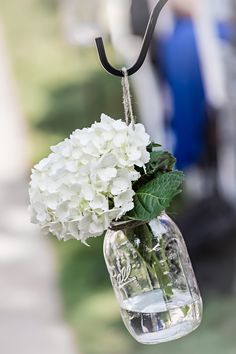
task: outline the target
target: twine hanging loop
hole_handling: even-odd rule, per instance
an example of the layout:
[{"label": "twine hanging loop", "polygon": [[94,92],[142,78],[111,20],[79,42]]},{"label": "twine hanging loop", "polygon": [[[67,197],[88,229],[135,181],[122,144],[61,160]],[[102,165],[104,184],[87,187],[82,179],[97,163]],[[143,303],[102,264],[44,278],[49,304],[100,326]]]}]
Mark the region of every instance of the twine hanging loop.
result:
[{"label": "twine hanging loop", "polygon": [[126,123],[127,125],[132,124],[133,128],[135,124],[135,119],[133,111],[131,94],[130,89],[130,85],[129,83],[127,70],[126,68],[122,68],[122,70],[123,76],[121,81],[122,85],[123,93],[123,101],[125,116]]}]

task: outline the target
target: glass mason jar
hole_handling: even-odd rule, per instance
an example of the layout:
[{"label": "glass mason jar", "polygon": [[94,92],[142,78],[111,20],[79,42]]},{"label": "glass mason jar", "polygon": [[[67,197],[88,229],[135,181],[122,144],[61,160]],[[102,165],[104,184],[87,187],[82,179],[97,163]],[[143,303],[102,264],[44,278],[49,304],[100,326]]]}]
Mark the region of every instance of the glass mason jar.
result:
[{"label": "glass mason jar", "polygon": [[126,326],[131,335],[139,342],[145,344],[156,344],[177,339],[190,333],[198,327],[202,318],[202,302],[201,297],[186,247],[182,236],[177,226],[164,212],[162,215],[146,224],[141,224],[118,231],[108,230],[104,240],[104,256],[116,297],[120,306],[121,315]]}]

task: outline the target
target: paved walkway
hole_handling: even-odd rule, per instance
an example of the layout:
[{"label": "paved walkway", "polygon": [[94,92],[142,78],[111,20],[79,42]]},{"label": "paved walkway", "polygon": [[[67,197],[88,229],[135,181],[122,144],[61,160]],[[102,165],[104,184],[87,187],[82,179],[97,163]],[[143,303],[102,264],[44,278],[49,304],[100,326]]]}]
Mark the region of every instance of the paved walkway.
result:
[{"label": "paved walkway", "polygon": [[27,150],[25,128],[23,124],[16,100],[4,41],[2,28],[0,26],[0,350],[1,354],[76,354],[74,340],[68,327],[62,320],[60,300],[56,286],[55,271],[55,261],[52,248],[48,240],[40,235],[38,228],[30,225],[27,209],[27,180],[26,176],[27,166]]}]

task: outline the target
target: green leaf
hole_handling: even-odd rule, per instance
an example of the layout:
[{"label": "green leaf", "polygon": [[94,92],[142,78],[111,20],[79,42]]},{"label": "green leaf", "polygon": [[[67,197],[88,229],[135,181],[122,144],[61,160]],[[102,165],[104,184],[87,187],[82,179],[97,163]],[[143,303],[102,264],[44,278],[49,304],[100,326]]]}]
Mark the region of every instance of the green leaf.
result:
[{"label": "green leaf", "polygon": [[141,187],[136,193],[134,197],[134,209],[125,216],[131,220],[135,220],[148,221],[160,215],[162,211],[169,207],[171,202],[175,196],[181,193],[181,186],[184,180],[184,176],[182,172],[177,171],[173,172],[169,172],[159,175],[149,182]]},{"label": "green leaf", "polygon": [[150,159],[148,163],[147,163],[145,167],[146,173],[142,175],[139,179],[139,180],[134,183],[133,188],[136,191],[140,188],[145,184],[153,179],[158,172],[168,172],[172,171],[174,166],[176,162],[176,160],[173,155],[166,151],[152,151],[150,154]]},{"label": "green leaf", "polygon": [[174,166],[176,162],[176,160],[173,155],[166,151],[152,151],[150,154],[150,160],[146,166],[146,170],[147,174],[152,174],[156,172],[161,171],[165,172],[168,171],[172,171]]},{"label": "green leaf", "polygon": [[152,152],[154,148],[158,148],[162,146],[161,145],[157,143],[151,142],[147,147],[147,151],[150,152]]}]

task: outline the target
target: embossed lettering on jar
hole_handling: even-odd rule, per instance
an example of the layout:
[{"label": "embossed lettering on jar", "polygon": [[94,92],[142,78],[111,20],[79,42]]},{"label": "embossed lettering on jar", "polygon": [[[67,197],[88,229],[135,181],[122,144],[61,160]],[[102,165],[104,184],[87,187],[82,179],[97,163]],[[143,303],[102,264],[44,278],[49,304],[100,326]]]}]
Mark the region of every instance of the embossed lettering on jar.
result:
[{"label": "embossed lettering on jar", "polygon": [[148,223],[118,231],[107,230],[104,242],[104,256],[111,280],[120,308],[122,318],[130,334],[139,342],[145,344],[155,344],[174,340],[189,334],[199,326],[202,318],[202,301],[193,270],[183,238],[177,226],[166,214],[162,215]]}]

